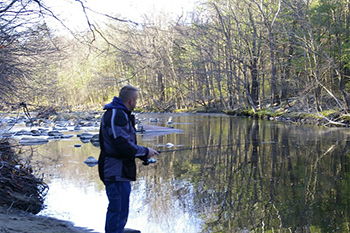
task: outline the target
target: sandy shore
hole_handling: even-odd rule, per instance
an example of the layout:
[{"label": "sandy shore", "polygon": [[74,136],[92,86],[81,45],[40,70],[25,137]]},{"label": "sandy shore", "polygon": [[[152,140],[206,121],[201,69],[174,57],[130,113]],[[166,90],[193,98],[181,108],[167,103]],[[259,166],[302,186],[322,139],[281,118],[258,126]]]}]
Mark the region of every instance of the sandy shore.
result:
[{"label": "sandy shore", "polygon": [[74,224],[68,221],[58,220],[58,219],[40,216],[33,215],[16,209],[8,209],[8,207],[2,206],[0,204],[0,233],[78,233],[95,232],[88,229],[74,227]]}]

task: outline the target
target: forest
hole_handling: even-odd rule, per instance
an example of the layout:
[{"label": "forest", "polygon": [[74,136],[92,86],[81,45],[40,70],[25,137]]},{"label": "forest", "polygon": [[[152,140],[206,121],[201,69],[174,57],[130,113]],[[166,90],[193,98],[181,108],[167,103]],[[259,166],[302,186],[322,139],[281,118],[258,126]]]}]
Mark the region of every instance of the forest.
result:
[{"label": "forest", "polygon": [[[49,107],[64,111],[87,110],[99,110],[117,94],[121,86],[128,84],[133,85],[140,89],[139,109],[145,111],[190,111],[195,109],[208,112],[213,111],[227,112],[239,109],[248,109],[254,112],[262,109],[288,107],[288,111],[319,112],[334,110],[347,114],[350,104],[349,92],[350,88],[350,0],[206,0],[198,2],[192,12],[171,18],[164,14],[144,15],[142,22],[135,22],[106,14],[104,23],[95,23],[91,14],[94,10],[85,6],[85,0],[76,0],[81,6],[81,11],[85,13],[87,29],[83,31],[74,31],[46,5],[46,0],[1,0],[0,5],[0,97],[2,110],[15,110],[24,102],[32,110]],[[58,29],[50,26],[48,19],[58,21],[67,33],[59,33]]]},{"label": "forest", "polygon": [[[232,114],[238,111],[254,113],[269,111],[274,112],[312,114],[327,120],[323,123],[350,127],[350,0],[198,0],[191,11],[172,17],[164,12],[155,12],[143,15],[141,21],[134,21],[116,14],[99,12],[89,7],[88,0],[65,0],[79,6],[84,22],[80,30],[75,28],[58,13],[48,0],[0,0],[0,119],[10,113],[22,111],[26,114],[48,110],[52,112],[92,112],[99,111],[118,94],[121,87],[128,84],[139,88],[140,97],[136,111],[149,112],[221,112]],[[339,208],[343,192],[347,192],[346,179],[336,181],[321,179],[307,167],[304,172],[298,169],[311,161],[316,170],[321,163],[331,175],[331,168],[347,173],[347,144],[340,147],[326,160],[321,160],[317,152],[330,138],[317,138],[307,145],[304,139],[297,143],[289,138],[290,131],[280,131],[288,147],[267,143],[267,154],[257,149],[258,125],[254,122],[249,126],[237,124],[240,131],[232,131],[233,124],[228,128],[220,128],[205,133],[210,139],[213,132],[229,132],[227,139],[239,138],[243,143],[241,150],[252,142],[244,157],[256,159],[244,164],[251,169],[252,173],[241,172],[234,176],[233,166],[222,169],[224,163],[235,161],[237,152],[218,153],[207,158],[211,167],[188,162],[189,170],[180,158],[175,156],[182,171],[188,170],[188,176],[193,177],[192,171],[210,175],[209,171],[223,171],[222,176],[231,182],[245,200],[257,190],[255,176],[271,169],[271,174],[280,174],[287,181],[278,185],[279,180],[271,182],[270,177],[260,176],[263,191],[273,191],[277,198],[299,204],[296,200],[306,200],[310,207],[316,206],[313,198],[319,194],[319,204],[325,208],[328,195],[334,203],[329,209],[335,213],[329,219],[340,221],[347,217],[347,209]],[[0,183],[0,202],[35,213],[40,212],[48,187],[41,179],[34,177],[30,167],[20,166],[20,157],[24,152],[4,139],[0,139],[0,179],[5,180],[10,184]],[[295,184],[304,187],[302,180],[305,174],[310,174],[310,179],[321,180],[324,184],[333,183],[336,191],[325,194],[314,188],[310,182],[311,191],[293,196],[288,179],[297,177]],[[233,211],[244,216],[253,216],[233,198],[232,193],[226,193],[226,182],[213,182],[213,187],[219,187],[216,198],[223,216],[229,216],[225,205],[221,205],[221,200],[231,200]],[[23,193],[24,184],[30,184],[24,197],[36,195],[36,199],[30,198],[30,204],[11,200],[8,194],[18,186]],[[251,209],[259,207],[263,215],[268,212],[275,213],[275,209],[245,201]],[[286,218],[292,227],[301,215],[295,215],[291,212]],[[297,155],[306,154],[301,160],[289,155],[289,150],[297,150]],[[215,229],[221,226],[208,220],[207,227]],[[269,201],[262,191],[258,199],[265,203]],[[296,213],[303,212],[303,203],[295,207]],[[326,224],[322,215],[314,225]],[[241,189],[241,180],[253,181]],[[257,158],[269,165],[259,168]],[[280,153],[285,163],[276,162]],[[263,217],[253,217],[252,225]],[[288,172],[284,174],[283,166],[288,167]],[[278,142],[277,138],[265,141]],[[232,224],[231,217],[225,225]],[[288,189],[281,190],[284,183]],[[249,132],[247,137],[241,132]],[[291,173],[292,163],[295,173]],[[103,21],[95,20],[102,17]]]}]

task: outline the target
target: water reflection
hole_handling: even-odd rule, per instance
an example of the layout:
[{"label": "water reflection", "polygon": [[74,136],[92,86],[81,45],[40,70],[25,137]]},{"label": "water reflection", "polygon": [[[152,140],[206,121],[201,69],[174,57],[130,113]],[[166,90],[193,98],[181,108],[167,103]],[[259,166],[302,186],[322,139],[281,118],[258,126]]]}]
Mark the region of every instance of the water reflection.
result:
[{"label": "water reflection", "polygon": [[[157,163],[146,166],[138,165],[138,181],[133,183],[129,220],[127,227],[138,229],[144,233],[155,232],[235,232],[244,230],[258,232],[270,231],[295,232],[349,232],[350,217],[349,154],[348,129],[331,129],[292,125],[221,115],[199,114],[179,114],[173,115],[173,126],[184,131],[175,134],[161,135],[138,135],[139,144],[158,148],[163,151],[157,158]],[[102,233],[107,202],[104,192],[104,187],[98,178],[97,167],[89,167],[83,163],[88,156],[98,157],[99,149],[90,143],[84,144],[79,149],[73,146],[79,142],[79,138],[73,138],[49,143],[38,148],[39,155],[35,161],[48,164],[40,171],[45,172],[45,179],[51,188],[46,202],[47,208],[42,214],[70,220],[78,225],[94,229]],[[170,114],[153,114],[142,116],[168,119]],[[182,150],[167,152],[165,145],[169,142],[176,145],[170,149],[182,149]],[[158,121],[158,125],[166,124],[166,121]]]}]

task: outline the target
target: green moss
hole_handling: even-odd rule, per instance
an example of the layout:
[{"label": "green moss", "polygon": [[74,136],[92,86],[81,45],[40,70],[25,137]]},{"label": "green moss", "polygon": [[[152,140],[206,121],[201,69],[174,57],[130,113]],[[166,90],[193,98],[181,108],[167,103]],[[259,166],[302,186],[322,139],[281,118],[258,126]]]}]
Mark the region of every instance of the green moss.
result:
[{"label": "green moss", "polygon": [[177,109],[172,112],[177,113],[182,113],[193,112],[196,110],[190,109]]},{"label": "green moss", "polygon": [[296,114],[298,118],[303,119],[322,119],[322,117],[316,114],[310,113],[300,112],[302,113],[296,113],[295,116]]},{"label": "green moss", "polygon": [[320,112],[321,115],[328,118],[333,118],[333,119],[341,117],[343,114],[337,110],[331,109],[329,110],[327,110]]},{"label": "green moss", "polygon": [[270,109],[260,109],[262,110],[258,110],[255,114],[256,115],[260,117],[260,118],[269,117],[275,117],[280,116],[284,113],[281,111],[274,111]]},{"label": "green moss", "polygon": [[262,109],[255,112],[254,113],[253,109],[242,109],[240,110],[234,110],[226,111],[225,113],[229,115],[230,115],[249,116],[261,118],[272,117],[276,117],[281,116],[283,115],[283,111],[276,111],[269,109]]}]

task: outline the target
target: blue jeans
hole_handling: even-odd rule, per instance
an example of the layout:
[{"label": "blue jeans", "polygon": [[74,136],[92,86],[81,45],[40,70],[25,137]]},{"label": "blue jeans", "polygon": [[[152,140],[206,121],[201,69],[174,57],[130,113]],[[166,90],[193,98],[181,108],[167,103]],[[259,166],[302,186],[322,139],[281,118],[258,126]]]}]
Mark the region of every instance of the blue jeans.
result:
[{"label": "blue jeans", "polygon": [[108,208],[106,216],[105,231],[107,233],[123,233],[127,221],[129,210],[129,200],[131,189],[130,182],[109,181],[104,183],[106,187],[106,192],[109,202]]}]

